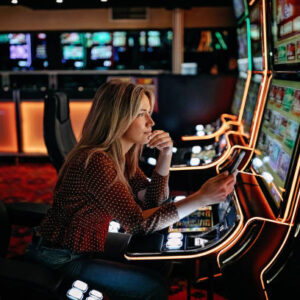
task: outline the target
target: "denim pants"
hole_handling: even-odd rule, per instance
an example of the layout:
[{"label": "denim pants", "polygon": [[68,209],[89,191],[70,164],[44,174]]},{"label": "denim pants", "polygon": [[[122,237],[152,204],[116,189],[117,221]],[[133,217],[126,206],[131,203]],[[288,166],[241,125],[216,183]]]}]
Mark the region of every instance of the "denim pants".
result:
[{"label": "denim pants", "polygon": [[112,300],[121,300],[125,299],[136,300],[165,300],[168,296],[168,292],[166,279],[160,274],[170,267],[170,263],[154,262],[140,262],[136,263],[115,261],[107,260],[100,255],[100,258],[87,256],[83,254],[74,253],[67,249],[60,249],[50,248],[43,245],[42,237],[38,240],[31,243],[27,249],[25,256],[30,260],[44,265],[52,269],[60,270],[75,279],[79,279],[93,285],[106,294]]}]

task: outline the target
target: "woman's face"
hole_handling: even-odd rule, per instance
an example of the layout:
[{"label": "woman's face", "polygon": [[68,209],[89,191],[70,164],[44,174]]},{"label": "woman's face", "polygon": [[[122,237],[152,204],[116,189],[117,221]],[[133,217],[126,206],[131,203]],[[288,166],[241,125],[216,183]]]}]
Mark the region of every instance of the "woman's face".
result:
[{"label": "woman's face", "polygon": [[152,126],[154,125],[154,121],[152,119],[150,115],[151,105],[150,107],[150,102],[147,96],[143,94],[141,101],[140,107],[137,116],[123,136],[122,141],[127,143],[128,144],[141,144],[139,145],[147,144],[152,131]]}]

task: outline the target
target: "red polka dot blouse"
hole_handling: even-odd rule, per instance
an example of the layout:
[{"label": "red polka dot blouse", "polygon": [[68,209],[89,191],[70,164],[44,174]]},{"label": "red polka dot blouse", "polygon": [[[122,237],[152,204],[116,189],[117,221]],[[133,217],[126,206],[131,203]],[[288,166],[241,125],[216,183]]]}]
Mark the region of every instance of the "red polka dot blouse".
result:
[{"label": "red polka dot blouse", "polygon": [[[87,167],[84,166],[88,151],[83,151],[81,155],[71,161],[57,182],[54,192],[53,206],[49,209],[40,229],[41,234],[46,241],[55,247],[63,247],[78,253],[87,252],[103,252],[110,221],[115,220],[129,233],[149,233],[162,229],[179,220],[177,209],[173,203],[161,204],[168,198],[168,176],[161,176],[154,171],[150,182],[138,167],[136,174],[129,180],[131,191],[118,179],[115,165],[111,158],[104,152],[95,153],[91,158]],[[153,208],[159,206],[161,207],[146,219],[143,219],[142,210]],[[146,189],[146,192],[142,198],[138,192]]]}]

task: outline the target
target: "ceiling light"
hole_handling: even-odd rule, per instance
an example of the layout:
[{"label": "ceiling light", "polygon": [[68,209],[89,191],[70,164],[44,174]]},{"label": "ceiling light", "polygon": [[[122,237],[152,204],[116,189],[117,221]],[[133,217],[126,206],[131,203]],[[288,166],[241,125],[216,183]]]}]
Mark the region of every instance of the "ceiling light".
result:
[{"label": "ceiling light", "polygon": [[107,2],[109,0],[99,0],[102,2]]},{"label": "ceiling light", "polygon": [[11,3],[14,4],[18,4],[18,0],[11,0]]},{"label": "ceiling light", "polygon": [[63,3],[63,0],[56,0],[56,3]]}]

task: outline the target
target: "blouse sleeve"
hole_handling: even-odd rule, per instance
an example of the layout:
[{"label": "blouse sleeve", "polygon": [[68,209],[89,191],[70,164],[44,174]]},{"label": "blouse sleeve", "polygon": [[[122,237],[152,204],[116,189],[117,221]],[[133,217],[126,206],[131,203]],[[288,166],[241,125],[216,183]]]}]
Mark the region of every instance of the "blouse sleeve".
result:
[{"label": "blouse sleeve", "polygon": [[138,233],[143,233],[147,234],[164,228],[178,221],[179,219],[176,206],[172,203],[164,204],[151,215],[147,219],[143,219],[142,210],[135,201],[133,196],[129,191],[126,185],[117,179],[117,172],[113,163],[113,162],[102,154],[95,154],[91,159],[89,164],[85,172],[85,182],[88,192],[92,194],[98,208],[105,210],[110,217],[120,223],[123,228],[129,233],[133,234]]},{"label": "blouse sleeve", "polygon": [[[162,204],[169,196],[169,191],[168,182],[169,176],[161,176],[154,170],[151,177],[149,181],[140,168],[137,168],[137,171],[134,177],[130,180],[130,184],[132,188],[133,192],[136,196],[140,205],[141,205],[142,209],[148,209],[156,207]],[[142,198],[138,196],[138,192],[145,189],[146,190],[145,194]]]}]

